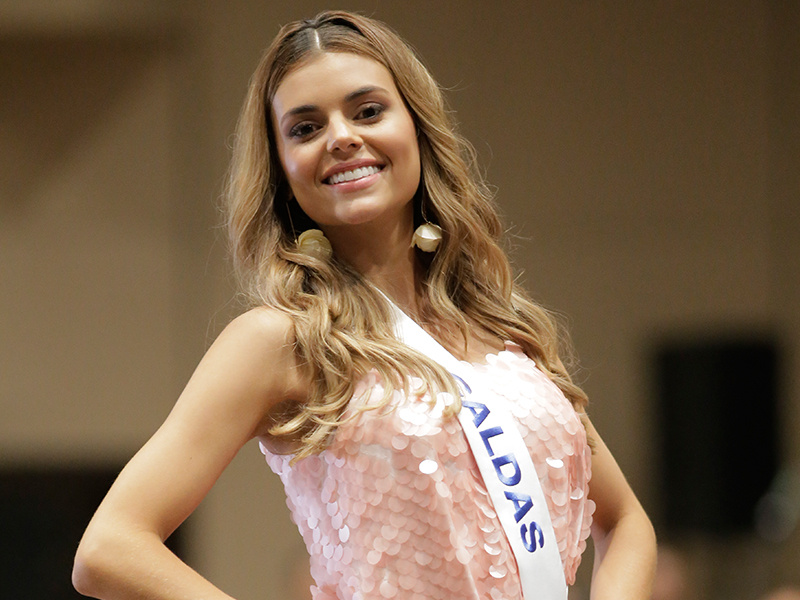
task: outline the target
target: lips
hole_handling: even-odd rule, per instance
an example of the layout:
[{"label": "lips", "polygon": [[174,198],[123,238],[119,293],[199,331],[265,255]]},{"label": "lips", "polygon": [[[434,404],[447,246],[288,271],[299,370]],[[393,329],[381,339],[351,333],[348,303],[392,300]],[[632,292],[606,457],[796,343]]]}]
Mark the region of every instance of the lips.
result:
[{"label": "lips", "polygon": [[343,165],[335,169],[334,172],[323,178],[323,183],[329,185],[334,185],[342,183],[355,181],[378,173],[383,170],[383,166],[378,164],[365,164]]},{"label": "lips", "polygon": [[378,173],[381,169],[376,166],[367,166],[369,167],[364,167],[337,173],[328,178],[324,183],[335,184],[356,180]]}]

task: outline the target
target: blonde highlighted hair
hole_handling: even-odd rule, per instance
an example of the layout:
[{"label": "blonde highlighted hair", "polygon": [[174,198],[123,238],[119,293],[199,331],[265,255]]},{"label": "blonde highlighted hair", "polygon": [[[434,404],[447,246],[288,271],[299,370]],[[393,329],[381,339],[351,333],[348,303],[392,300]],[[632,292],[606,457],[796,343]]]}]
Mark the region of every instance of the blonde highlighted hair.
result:
[{"label": "blonde highlighted hair", "polygon": [[[353,395],[356,382],[373,368],[383,377],[387,399],[393,389],[406,388],[410,374],[424,379],[430,389],[457,392],[451,377],[442,367],[398,342],[393,335],[391,312],[386,299],[355,270],[335,257],[327,260],[299,252],[295,240],[303,230],[315,226],[293,199],[278,158],[271,119],[272,99],[284,76],[322,52],[346,52],[368,57],[387,67],[417,126],[422,175],[415,201],[415,219],[437,223],[445,234],[433,257],[419,255],[422,275],[417,287],[421,321],[432,330],[461,336],[465,347],[475,327],[500,340],[512,340],[545,371],[579,411],[586,405],[586,394],[573,383],[559,356],[559,335],[552,315],[530,300],[514,280],[510,263],[500,244],[503,231],[490,194],[475,165],[474,149],[456,132],[440,88],[409,46],[386,25],[361,15],[340,11],[326,11],[311,19],[285,25],[264,54],[252,78],[237,130],[226,198],[227,223],[235,268],[251,305],[267,305],[289,314],[294,322],[297,358],[308,370],[311,390],[307,401],[275,411],[271,433],[276,439],[290,442],[297,459],[325,449]],[[457,401],[450,411],[461,408]]]}]

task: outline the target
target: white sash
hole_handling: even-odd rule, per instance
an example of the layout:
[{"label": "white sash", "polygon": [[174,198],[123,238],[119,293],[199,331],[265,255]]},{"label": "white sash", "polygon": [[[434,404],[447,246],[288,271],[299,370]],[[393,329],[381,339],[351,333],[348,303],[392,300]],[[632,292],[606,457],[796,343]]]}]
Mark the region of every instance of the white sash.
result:
[{"label": "white sash", "polygon": [[391,304],[396,314],[395,331],[401,341],[443,366],[454,376],[462,389],[462,409],[458,416],[502,527],[516,558],[524,599],[529,600],[567,600],[567,586],[556,539],[544,495],[529,452],[509,410],[503,405],[502,400],[489,394],[482,399],[470,380],[468,368],[454,357],[432,337],[397,307]]}]

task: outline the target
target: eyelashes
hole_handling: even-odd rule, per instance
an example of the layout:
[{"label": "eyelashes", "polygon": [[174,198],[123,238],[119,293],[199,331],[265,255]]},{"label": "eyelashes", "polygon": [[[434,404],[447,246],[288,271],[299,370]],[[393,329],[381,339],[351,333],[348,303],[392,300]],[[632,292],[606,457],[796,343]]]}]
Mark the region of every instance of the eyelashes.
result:
[{"label": "eyelashes", "polygon": [[318,129],[317,125],[313,123],[304,121],[291,127],[288,132],[288,137],[294,139],[300,139],[308,137]]},{"label": "eyelashes", "polygon": [[[352,119],[356,124],[371,124],[380,120],[387,107],[381,103],[375,102],[369,102],[359,107]],[[291,126],[287,133],[287,137],[294,140],[303,141],[312,137],[318,131],[323,128],[325,122],[320,122],[312,119],[308,119],[299,122]]]},{"label": "eyelashes", "polygon": [[374,120],[381,116],[386,109],[385,105],[376,102],[372,102],[362,107],[357,116],[359,119],[369,121]]}]

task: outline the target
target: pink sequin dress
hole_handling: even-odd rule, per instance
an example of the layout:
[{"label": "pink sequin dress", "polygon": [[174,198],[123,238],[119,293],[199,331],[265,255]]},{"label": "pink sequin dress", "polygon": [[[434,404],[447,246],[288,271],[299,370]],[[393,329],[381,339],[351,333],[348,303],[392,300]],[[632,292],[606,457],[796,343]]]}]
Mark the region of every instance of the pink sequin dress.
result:
[{"label": "pink sequin dress", "polygon": [[[481,599],[522,599],[516,563],[457,419],[442,418],[442,404],[433,405],[397,392],[386,409],[361,411],[355,419],[339,427],[331,445],[322,453],[289,465],[290,456],[274,454],[261,444],[270,468],[279,475],[285,487],[288,506],[309,551],[314,600],[410,599],[474,600]],[[591,466],[591,455],[582,421],[560,391],[517,346],[509,343],[504,351],[488,356],[486,364],[470,365],[474,377],[484,380],[482,388],[505,397],[531,454],[548,503],[567,582],[572,584],[589,532],[594,505],[587,497]],[[384,390],[376,373],[361,381],[355,399],[365,393],[362,402],[379,402]]]}]

